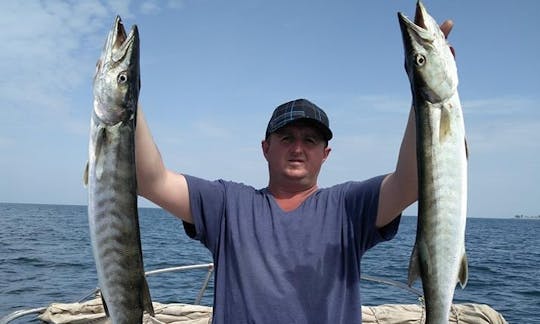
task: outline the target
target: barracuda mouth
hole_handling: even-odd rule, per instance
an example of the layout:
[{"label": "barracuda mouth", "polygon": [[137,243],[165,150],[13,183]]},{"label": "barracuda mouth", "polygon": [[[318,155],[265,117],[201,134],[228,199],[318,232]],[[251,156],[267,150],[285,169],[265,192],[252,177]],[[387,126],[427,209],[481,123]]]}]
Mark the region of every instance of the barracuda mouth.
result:
[{"label": "barracuda mouth", "polygon": [[118,46],[118,45],[123,43],[126,40],[127,36],[120,16],[116,16],[113,29],[114,33],[114,41],[113,43]]},{"label": "barracuda mouth", "polygon": [[132,60],[134,55],[138,60],[139,48],[139,35],[137,26],[133,25],[128,36],[126,32],[120,16],[116,16],[114,23],[107,37],[107,39],[104,45],[101,56],[97,64],[97,72],[106,64],[113,64],[121,62],[126,56],[132,58]]},{"label": "barracuda mouth", "polygon": [[94,111],[99,120],[108,125],[113,125],[123,121],[127,121],[133,118],[136,108],[140,86],[139,67],[139,35],[137,26],[133,25],[129,34],[127,34],[120,16],[116,16],[113,24],[107,36],[100,58],[97,63],[94,78]]},{"label": "barracuda mouth", "polygon": [[414,21],[415,25],[424,29],[427,29],[427,27],[425,23],[426,10],[422,3],[419,0],[417,3],[415,15],[415,19]]},{"label": "barracuda mouth", "polygon": [[118,62],[122,60],[134,47],[138,47],[139,38],[137,25],[133,25],[130,31],[129,35],[127,35],[123,24],[120,16],[116,16],[116,18],[112,29],[110,33],[108,41],[106,45],[105,52],[111,54],[111,58],[114,62]]},{"label": "barracuda mouth", "polygon": [[415,13],[414,23],[404,14],[399,11],[398,16],[399,20],[402,30],[407,29],[414,30],[417,34],[421,35],[425,35],[429,28],[427,20],[429,16],[423,4],[418,0]]},{"label": "barracuda mouth", "polygon": [[402,13],[398,11],[398,18],[403,40],[405,52],[406,54],[415,52],[421,48],[425,48],[427,46],[431,46],[437,42],[437,38],[442,36],[444,40],[444,36],[435,20],[430,16],[421,1],[418,1],[416,7],[414,22],[413,22]]}]

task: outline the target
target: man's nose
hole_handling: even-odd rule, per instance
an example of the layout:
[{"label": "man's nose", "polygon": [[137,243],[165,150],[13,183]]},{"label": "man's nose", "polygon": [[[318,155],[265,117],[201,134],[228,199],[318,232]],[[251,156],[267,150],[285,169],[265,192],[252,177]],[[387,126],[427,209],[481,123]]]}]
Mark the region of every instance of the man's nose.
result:
[{"label": "man's nose", "polygon": [[291,147],[291,151],[296,152],[301,152],[303,149],[303,143],[301,139],[296,139],[292,142]]}]

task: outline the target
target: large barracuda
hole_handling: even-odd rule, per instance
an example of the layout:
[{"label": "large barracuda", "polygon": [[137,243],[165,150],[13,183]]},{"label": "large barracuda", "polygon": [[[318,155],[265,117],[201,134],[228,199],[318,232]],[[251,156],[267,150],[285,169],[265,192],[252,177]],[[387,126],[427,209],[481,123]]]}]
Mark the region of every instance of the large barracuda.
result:
[{"label": "large barracuda", "polygon": [[89,197],[88,205],[89,227],[98,280],[107,314],[114,323],[142,323],[143,309],[152,315],[154,314],[148,287],[144,274],[138,218],[134,136],[135,132],[136,112],[140,86],[139,57],[139,37],[137,27],[133,26],[130,32],[127,36],[120,18],[116,17],[113,27],[109,34],[96,68],[93,86],[94,99],[90,130],[89,161],[85,174],[85,181],[88,187]]},{"label": "large barracuda", "polygon": [[419,197],[418,204],[418,222],[415,246],[410,260],[408,281],[410,286],[420,275],[424,292],[426,311],[426,324],[447,324],[457,281],[464,287],[468,278],[467,262],[465,250],[465,237],[467,194],[467,154],[464,121],[457,88],[458,84],[457,68],[453,54],[444,35],[436,22],[427,12],[422,3],[417,2],[414,24],[400,12],[398,16],[403,38],[405,58],[405,68],[410,82],[416,121],[417,153]]}]

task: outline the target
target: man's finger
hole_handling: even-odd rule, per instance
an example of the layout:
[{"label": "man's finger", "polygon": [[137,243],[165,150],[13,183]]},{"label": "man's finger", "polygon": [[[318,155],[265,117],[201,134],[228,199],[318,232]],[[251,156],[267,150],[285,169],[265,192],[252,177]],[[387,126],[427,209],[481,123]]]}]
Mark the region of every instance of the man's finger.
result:
[{"label": "man's finger", "polygon": [[441,31],[442,31],[446,38],[448,35],[451,31],[453,27],[454,24],[452,20],[445,20],[440,26]]}]

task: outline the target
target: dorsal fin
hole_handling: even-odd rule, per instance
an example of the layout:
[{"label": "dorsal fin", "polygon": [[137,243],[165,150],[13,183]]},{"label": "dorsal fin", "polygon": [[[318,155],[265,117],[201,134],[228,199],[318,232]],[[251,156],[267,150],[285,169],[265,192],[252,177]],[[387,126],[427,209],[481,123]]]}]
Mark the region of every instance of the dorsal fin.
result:
[{"label": "dorsal fin", "polygon": [[415,244],[412,251],[409,263],[408,276],[408,284],[410,288],[419,276],[420,278],[420,266],[417,245]]},{"label": "dorsal fin", "polygon": [[83,183],[86,188],[88,184],[88,177],[89,167],[89,163],[87,160],[87,162],[84,169],[83,176]]},{"label": "dorsal fin", "polygon": [[458,280],[461,286],[461,289],[465,287],[468,281],[468,264],[467,257],[465,252],[464,250],[462,257],[459,271]]},{"label": "dorsal fin", "polygon": [[451,106],[443,105],[441,108],[440,122],[439,127],[439,142],[442,142],[441,143],[445,141],[448,135],[450,135],[451,131]]}]

